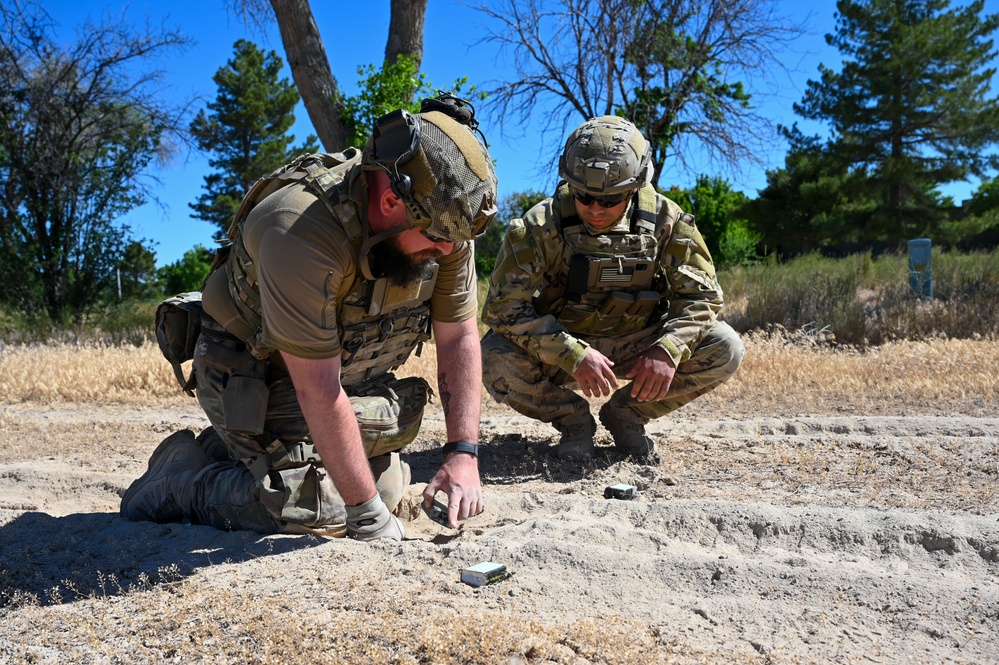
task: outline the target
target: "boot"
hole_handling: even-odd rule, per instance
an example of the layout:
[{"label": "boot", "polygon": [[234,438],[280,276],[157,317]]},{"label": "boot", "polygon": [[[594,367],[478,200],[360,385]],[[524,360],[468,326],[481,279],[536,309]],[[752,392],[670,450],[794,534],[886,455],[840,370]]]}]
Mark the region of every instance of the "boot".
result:
[{"label": "boot", "polygon": [[411,481],[411,472],[408,463],[402,460],[399,452],[392,452],[368,459],[380,497],[390,513],[395,513]]},{"label": "boot", "polygon": [[221,437],[213,427],[209,426],[200,433],[197,438],[197,442],[206,455],[216,461],[227,461],[232,459],[225,443]]},{"label": "boot", "polygon": [[562,460],[579,461],[588,461],[594,457],[594,437],[596,429],[596,424],[592,416],[587,412],[584,419],[577,416],[571,420],[564,418],[559,421],[553,421],[553,425],[562,434],[557,449],[557,457]]},{"label": "boot", "polygon": [[211,460],[199,446],[191,430],[182,430],[168,437],[159,444],[150,457],[147,471],[130,486],[121,500],[120,516],[132,521],[174,522],[183,520],[188,514],[186,503],[183,499],[185,493],[190,493],[190,485],[195,477]]},{"label": "boot", "polygon": [[609,400],[601,408],[599,414],[600,421],[611,433],[616,448],[623,453],[638,458],[646,458],[654,452],[655,444],[654,440],[645,433],[645,422],[630,408],[618,405]]}]

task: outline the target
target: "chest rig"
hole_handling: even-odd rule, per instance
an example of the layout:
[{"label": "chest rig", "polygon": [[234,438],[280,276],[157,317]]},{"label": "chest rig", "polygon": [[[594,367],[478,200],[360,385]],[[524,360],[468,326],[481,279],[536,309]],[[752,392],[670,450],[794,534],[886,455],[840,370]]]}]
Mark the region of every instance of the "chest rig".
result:
[{"label": "chest rig", "polygon": [[657,201],[655,190],[650,186],[641,188],[633,201],[629,230],[622,232],[612,232],[596,235],[589,233],[576,211],[572,194],[564,182],[558,189],[553,206],[560,214],[558,226],[563,240],[562,270],[534,302],[539,314],[552,314],[570,333],[593,336],[623,335],[642,329],[660,302],[664,281],[658,262]]},{"label": "chest rig", "polygon": [[324,285],[337,302],[336,322],[341,343],[341,384],[348,386],[397,368],[430,337],[430,301],[439,268],[435,263],[421,281],[405,286],[392,285],[387,278],[376,278],[371,274],[364,246],[368,236],[367,225],[363,222],[358,203],[349,197],[350,171],[360,164],[361,153],[352,147],[342,153],[304,155],[254,184],[243,200],[229,230],[230,243],[218,251],[213,269],[225,269],[230,295],[242,317],[254,332],[245,341],[256,358],[266,359],[275,350],[262,342],[262,314],[256,264],[247,251],[243,239],[243,224],[252,208],[269,195],[294,182],[300,182],[323,202],[330,211],[333,223],[342,227],[357,255],[359,264],[354,281],[345,289],[343,284]]}]

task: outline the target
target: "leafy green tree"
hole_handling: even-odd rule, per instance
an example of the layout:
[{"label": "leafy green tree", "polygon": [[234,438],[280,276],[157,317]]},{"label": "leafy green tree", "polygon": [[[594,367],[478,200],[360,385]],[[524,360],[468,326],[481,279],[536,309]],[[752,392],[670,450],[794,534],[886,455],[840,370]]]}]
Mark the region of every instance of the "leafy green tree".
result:
[{"label": "leafy green tree", "polygon": [[156,154],[166,154],[167,137],[179,135],[182,110],[164,104],[155,95],[160,73],[146,68],[149,60],[186,43],[177,32],[138,32],[123,24],[83,25],[75,42],[64,47],[53,39],[49,17],[34,4],[4,3],[0,6],[0,260],[0,301],[23,313],[44,312],[54,323],[77,322],[106,296],[116,278],[116,267],[132,241],[130,229],[118,221],[123,214],[146,202],[151,193],[147,169]]},{"label": "leafy green tree", "polygon": [[[683,190],[675,187],[666,194],[685,210],[695,216],[697,225],[707,244],[712,257],[720,265],[731,265],[751,261],[754,251],[748,251],[747,243],[760,235],[749,230],[746,220],[741,215],[740,211],[747,201],[746,195],[733,189],[730,182],[718,176],[699,175],[692,190]],[[723,245],[729,251],[730,255],[723,251]]]},{"label": "leafy green tree", "polygon": [[939,185],[981,175],[999,164],[994,147],[999,140],[999,101],[989,93],[995,69],[988,66],[996,54],[991,36],[999,25],[999,15],[983,15],[984,0],[976,0],[953,10],[948,0],[839,0],[836,33],[825,36],[827,43],[838,48],[845,58],[840,72],[821,66],[819,80],[810,81],[802,102],[793,108],[805,118],[828,122],[834,129],[829,151],[852,171],[867,175],[856,183],[865,186],[858,194],[876,199],[877,207],[867,223],[867,233],[899,245],[906,238],[931,232],[944,218],[949,202],[935,190]]},{"label": "leafy green tree", "polygon": [[[226,5],[249,26],[257,27],[276,19],[293,76],[310,118],[327,152],[338,152],[348,145],[348,131],[342,121],[343,98],[331,70],[323,41],[321,37],[308,0],[234,0]],[[390,0],[391,15],[385,51],[384,64],[394,64],[400,55],[414,56],[417,72],[422,58],[424,22],[428,0]],[[340,39],[330,43],[341,44],[345,52],[353,48],[353,39]],[[404,101],[411,103],[414,90]]]},{"label": "leafy green tree", "polygon": [[[373,65],[357,68],[359,92],[356,96],[343,97],[341,121],[348,132],[348,145],[360,148],[366,143],[378,118],[389,112],[402,108],[414,113],[419,111],[421,99],[436,95],[437,90],[418,69],[418,57],[410,55],[400,55],[393,64],[384,64],[380,70]],[[467,77],[462,77],[453,81],[449,89],[456,95],[482,99],[483,95],[477,94],[474,86],[462,91],[467,84]]]},{"label": "leafy green tree", "polygon": [[170,296],[180,293],[199,290],[213,262],[215,253],[202,245],[198,245],[184,253],[182,259],[166,265],[159,269],[158,274],[163,287],[164,294]]},{"label": "leafy green tree", "polygon": [[511,220],[521,217],[532,207],[539,202],[545,199],[549,195],[533,189],[521,192],[514,192],[505,196],[500,200],[497,214],[494,221],[483,236],[475,240],[475,257],[476,269],[478,277],[486,277],[490,275],[495,264],[495,260],[507,229]]},{"label": "leafy green tree", "polygon": [[286,133],[296,121],[293,110],[300,98],[292,82],[279,77],[283,60],[273,51],[265,52],[249,41],[241,39],[234,44],[234,57],[212,77],[217,86],[217,98],[208,104],[208,114],[202,109],[190,125],[190,130],[199,147],[213,155],[208,164],[216,171],[204,177],[204,193],[190,206],[198,218],[218,225],[216,239],[224,236],[247,189],[260,177],[269,173],[303,152],[317,152],[316,137],[310,135],[302,145],[292,147],[295,137]]}]

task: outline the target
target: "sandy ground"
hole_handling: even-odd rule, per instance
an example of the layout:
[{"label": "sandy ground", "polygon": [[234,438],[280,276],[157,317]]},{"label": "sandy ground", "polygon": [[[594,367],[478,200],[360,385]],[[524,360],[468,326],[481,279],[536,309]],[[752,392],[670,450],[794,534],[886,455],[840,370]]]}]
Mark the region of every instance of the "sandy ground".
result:
[{"label": "sandy ground", "polygon": [[[207,424],[194,401],[185,398],[141,406],[0,404],[0,662],[236,662],[239,653],[256,653],[258,662],[442,662],[446,651],[451,662],[850,662],[999,663],[999,418],[988,404],[975,415],[912,407],[884,413],[840,413],[835,404],[809,415],[759,414],[750,396],[735,405],[709,396],[653,426],[659,457],[645,466],[618,456],[601,428],[599,456],[583,469],[552,457],[555,431],[485,402],[481,464],[488,510],[452,533],[421,516],[408,523],[407,541],[374,543],[223,532],[202,526],[131,523],[117,517],[119,499],[160,439],[176,429]],[[304,624],[335,626],[329,650],[298,660],[254,642],[257,635],[247,623],[281,621],[290,634],[323,636]],[[438,407],[430,406],[421,435],[408,454],[416,494],[437,468],[444,424]],[[485,560],[505,563],[514,577],[478,590],[458,582],[460,568]],[[429,624],[479,631],[456,652],[433,646]],[[604,500],[604,487],[621,481],[639,487],[633,501]],[[368,658],[353,648],[362,641],[383,656]]]}]

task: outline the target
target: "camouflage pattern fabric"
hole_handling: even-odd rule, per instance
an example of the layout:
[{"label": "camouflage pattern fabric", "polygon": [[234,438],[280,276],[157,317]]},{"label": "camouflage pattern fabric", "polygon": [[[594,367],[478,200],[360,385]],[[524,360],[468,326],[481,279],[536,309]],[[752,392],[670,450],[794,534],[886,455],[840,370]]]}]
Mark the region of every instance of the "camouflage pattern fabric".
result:
[{"label": "camouflage pattern fabric", "polygon": [[[590,409],[588,401],[572,389],[577,387],[569,374],[556,365],[545,363],[538,355],[524,349],[503,336],[490,332],[482,340],[482,355],[489,361],[483,363],[483,381],[487,390],[496,401],[510,406],[523,415],[545,422],[573,422]],[[731,377],[740,365],[744,355],[744,347],[736,332],[726,322],[718,321],[709,329],[689,359],[680,364],[665,398],[657,402],[639,402],[630,396],[631,382],[627,381],[613,394],[611,401],[632,409],[641,423],[666,415],[713,389]],[[650,349],[661,333],[661,328],[649,328],[620,338],[606,337],[593,340],[593,347],[615,362],[615,375],[622,380],[638,357]]]},{"label": "camouflage pattern fabric", "polygon": [[[508,338],[522,348],[538,356],[545,363],[557,366],[572,375],[585,355],[591,340],[573,335],[557,320],[560,310],[542,314],[536,307],[535,296],[567,281],[568,265],[565,259],[565,239],[561,231],[562,203],[557,195],[534,206],[524,217],[511,222],[496,260],[482,316],[483,323],[496,333]],[[694,350],[714,323],[723,303],[723,296],[706,244],[689,215],[685,215],[675,203],[657,193],[658,205],[657,236],[658,240],[657,265],[663,284],[661,307],[665,307],[660,337],[652,343],[663,347],[677,365],[691,359]]]},{"label": "camouflage pattern fabric", "polygon": [[[642,421],[663,416],[722,383],[736,371],[745,351],[734,329],[716,318],[723,304],[723,296],[708,249],[691,216],[686,214],[672,201],[656,193],[657,284],[661,294],[660,306],[643,329],[620,335],[589,335],[571,332],[559,319],[567,302],[546,296],[567,282],[568,267],[563,218],[569,204],[560,197],[565,189],[535,206],[523,218],[512,220],[496,260],[481,320],[491,329],[482,341],[483,379],[486,389],[498,401],[507,404],[527,416],[547,422],[570,420],[589,408],[587,400],[574,392],[572,376],[591,346],[615,362],[615,373],[622,379],[637,357],[657,345],[666,351],[678,369],[665,400],[639,404],[629,397],[630,382],[616,392],[612,399],[631,408]],[[599,237],[588,244],[599,245]]]},{"label": "camouflage pattern fabric", "polygon": [[[314,447],[289,374],[273,363],[265,362],[263,379],[268,391],[261,433],[236,432],[226,426],[224,388],[257,362],[246,345],[206,318],[195,353],[194,366],[199,402],[212,424],[213,434],[206,430],[198,440],[212,459],[194,480],[195,489],[184,511],[193,522],[228,530],[251,530],[263,533],[309,532],[338,536],[346,535],[344,504]],[[415,439],[430,388],[421,380],[400,382],[386,373],[378,382],[359,386],[364,395],[351,397],[382,499],[392,511],[399,502],[409,479],[408,469],[396,453],[387,452],[400,449]],[[389,388],[403,384],[398,393]],[[228,456],[223,457],[220,439]]]}]

